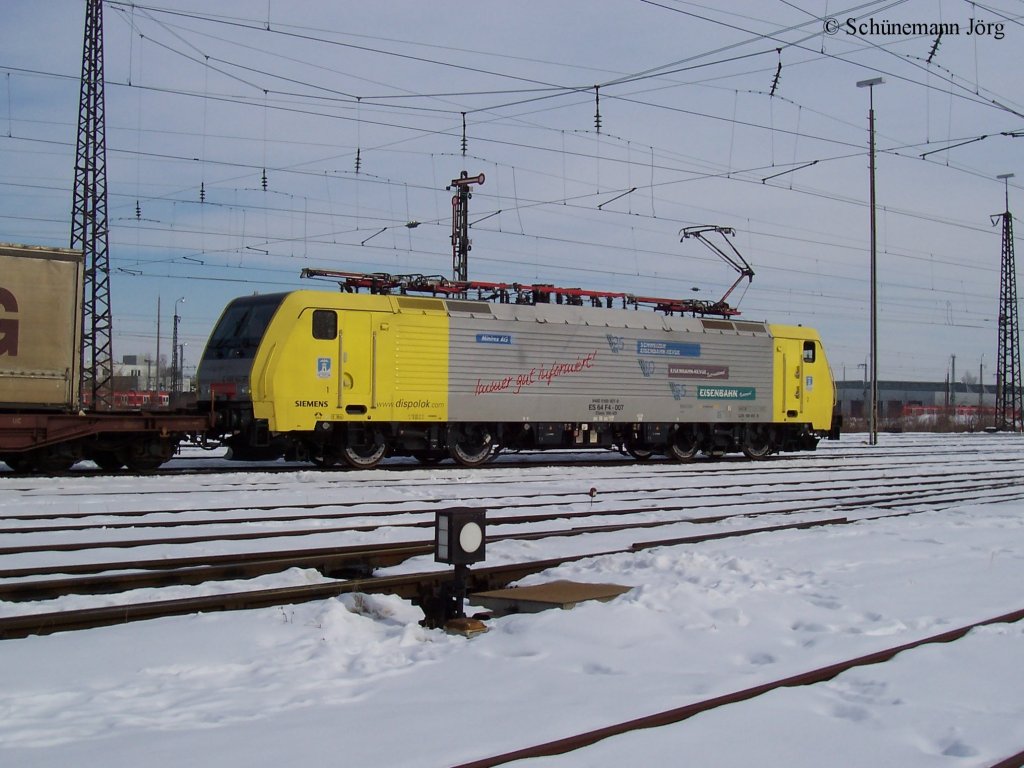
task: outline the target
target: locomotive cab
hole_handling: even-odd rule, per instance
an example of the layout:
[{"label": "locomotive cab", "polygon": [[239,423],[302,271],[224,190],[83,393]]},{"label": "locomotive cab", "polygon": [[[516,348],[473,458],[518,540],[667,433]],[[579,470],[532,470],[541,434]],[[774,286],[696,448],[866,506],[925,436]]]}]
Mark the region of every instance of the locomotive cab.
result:
[{"label": "locomotive cab", "polygon": [[830,368],[818,333],[804,326],[771,326],[774,339],[774,374],[775,378],[773,412],[773,421],[778,424],[806,425],[806,429],[798,433],[789,433],[798,444],[792,447],[799,449],[814,449],[820,435],[834,431],[832,420],[835,397],[834,386]]},{"label": "locomotive cab", "polygon": [[233,458],[242,459],[276,458],[282,451],[281,447],[272,445],[265,425],[253,418],[251,378],[254,361],[271,321],[287,294],[279,293],[238,298],[228,304],[214,328],[203,354],[197,374],[199,408],[204,412],[214,411],[217,415],[217,431],[231,448]]}]

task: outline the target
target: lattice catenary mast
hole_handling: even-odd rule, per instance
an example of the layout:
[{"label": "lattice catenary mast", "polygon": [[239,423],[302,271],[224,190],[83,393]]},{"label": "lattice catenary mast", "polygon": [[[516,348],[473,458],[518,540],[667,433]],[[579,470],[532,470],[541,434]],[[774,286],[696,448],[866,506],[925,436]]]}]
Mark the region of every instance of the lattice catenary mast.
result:
[{"label": "lattice catenary mast", "polygon": [[85,271],[82,328],[81,398],[90,393],[95,408],[110,408],[112,404],[112,386],[113,366],[108,239],[104,87],[103,73],[102,0],[87,0],[86,10],[72,217],[71,247],[84,251]]},{"label": "lattice catenary mast", "polygon": [[1008,181],[1014,174],[1006,174],[998,177],[1006,182],[1006,211],[999,215],[1003,221],[1000,284],[1000,300],[998,320],[998,337],[996,387],[996,427],[1003,430],[1020,431],[1022,426],[1022,406],[1018,316],[1012,220],[1008,202]]}]

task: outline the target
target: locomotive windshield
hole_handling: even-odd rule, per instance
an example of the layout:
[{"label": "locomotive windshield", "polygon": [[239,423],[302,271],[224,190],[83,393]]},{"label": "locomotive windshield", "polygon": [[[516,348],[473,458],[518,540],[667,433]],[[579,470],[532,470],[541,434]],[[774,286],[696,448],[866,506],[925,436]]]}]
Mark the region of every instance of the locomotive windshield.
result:
[{"label": "locomotive windshield", "polygon": [[203,360],[252,359],[275,312],[287,294],[281,293],[235,299],[225,310],[211,336],[203,356]]}]

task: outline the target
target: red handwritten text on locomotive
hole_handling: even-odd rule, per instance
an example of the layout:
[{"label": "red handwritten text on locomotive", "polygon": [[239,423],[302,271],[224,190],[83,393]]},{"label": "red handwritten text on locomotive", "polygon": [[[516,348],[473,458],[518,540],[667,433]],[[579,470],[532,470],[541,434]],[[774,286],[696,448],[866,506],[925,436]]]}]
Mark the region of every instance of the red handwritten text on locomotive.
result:
[{"label": "red handwritten text on locomotive", "polygon": [[548,365],[542,364],[529,370],[506,376],[500,379],[485,381],[478,379],[475,385],[474,394],[479,395],[491,393],[506,392],[517,395],[524,389],[542,383],[549,386],[555,379],[564,376],[577,374],[587,369],[592,368],[597,354],[597,349],[585,355],[577,355],[576,360],[555,362]]}]

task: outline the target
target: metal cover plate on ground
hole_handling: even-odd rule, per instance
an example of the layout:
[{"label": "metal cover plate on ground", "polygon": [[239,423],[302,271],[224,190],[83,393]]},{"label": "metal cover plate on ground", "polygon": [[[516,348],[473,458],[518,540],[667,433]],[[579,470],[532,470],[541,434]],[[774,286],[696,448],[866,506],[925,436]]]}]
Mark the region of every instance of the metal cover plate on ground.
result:
[{"label": "metal cover plate on ground", "polygon": [[608,601],[629,591],[631,587],[611,584],[583,583],[560,580],[538,585],[501,589],[475,593],[468,596],[469,603],[482,606],[498,615],[517,613],[533,613],[552,608],[571,609],[578,603],[590,600]]}]

